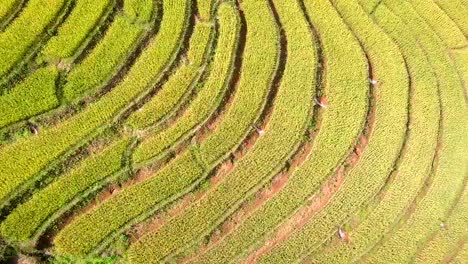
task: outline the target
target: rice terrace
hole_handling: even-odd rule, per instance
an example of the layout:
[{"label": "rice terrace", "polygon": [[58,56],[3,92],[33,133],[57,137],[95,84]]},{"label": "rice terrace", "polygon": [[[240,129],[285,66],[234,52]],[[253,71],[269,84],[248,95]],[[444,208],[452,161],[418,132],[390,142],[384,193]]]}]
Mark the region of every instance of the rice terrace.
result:
[{"label": "rice terrace", "polygon": [[0,0],[0,263],[101,263],[130,264],[163,263],[267,263],[278,264],[301,263],[468,263],[468,0]]}]

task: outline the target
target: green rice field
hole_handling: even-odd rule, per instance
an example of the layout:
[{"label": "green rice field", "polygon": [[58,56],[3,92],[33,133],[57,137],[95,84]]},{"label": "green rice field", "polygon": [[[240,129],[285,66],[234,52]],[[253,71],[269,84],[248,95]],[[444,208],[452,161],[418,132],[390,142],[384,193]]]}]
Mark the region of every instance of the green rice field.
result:
[{"label": "green rice field", "polygon": [[296,263],[365,263],[374,264],[435,263],[468,264],[468,0],[0,0],[0,263],[39,264],[101,263],[106,264],[196,263],[200,264],[251,263],[285,264]]}]

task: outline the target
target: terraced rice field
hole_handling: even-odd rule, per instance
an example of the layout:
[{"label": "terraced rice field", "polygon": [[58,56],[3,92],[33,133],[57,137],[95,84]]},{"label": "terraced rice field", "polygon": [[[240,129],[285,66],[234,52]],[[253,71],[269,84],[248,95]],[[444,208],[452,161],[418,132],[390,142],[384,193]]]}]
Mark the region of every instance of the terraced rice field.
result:
[{"label": "terraced rice field", "polygon": [[0,263],[359,263],[468,263],[468,38],[468,0],[25,0],[0,0]]}]

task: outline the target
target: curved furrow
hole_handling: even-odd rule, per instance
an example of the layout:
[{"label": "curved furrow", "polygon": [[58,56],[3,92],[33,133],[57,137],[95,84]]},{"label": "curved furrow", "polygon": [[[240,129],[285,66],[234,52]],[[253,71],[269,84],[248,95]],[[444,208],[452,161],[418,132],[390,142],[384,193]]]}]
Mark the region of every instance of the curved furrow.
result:
[{"label": "curved furrow", "polygon": [[387,258],[400,262],[410,259],[420,244],[424,242],[435,229],[439,227],[440,221],[446,218],[447,213],[460,196],[464,181],[467,150],[463,147],[468,140],[466,122],[462,121],[467,112],[466,106],[461,89],[461,83],[453,64],[445,50],[445,45],[431,29],[408,4],[388,1],[386,5],[405,22],[409,29],[414,32],[427,56],[439,81],[440,95],[442,106],[442,134],[438,160],[435,165],[435,169],[431,184],[422,189],[413,203],[414,207],[411,211],[407,211],[404,220],[372,249],[370,253],[365,256],[365,261],[372,262],[383,255]]},{"label": "curved furrow", "polygon": [[143,1],[143,5],[138,9],[149,9],[153,8],[157,9],[144,23],[151,23],[147,30],[144,25],[136,24],[137,18],[144,15],[143,11],[138,12],[130,10],[126,11],[125,6],[134,1],[130,0],[124,0],[124,9],[122,14],[117,14],[103,36],[93,49],[77,64],[74,65],[66,75],[64,83],[61,87],[62,99],[65,103],[70,103],[80,101],[84,98],[98,94],[97,97],[101,96],[122,80],[140,55],[150,43],[152,37],[157,33],[159,25],[158,19],[162,18],[162,9],[160,14],[156,11],[160,11],[159,6],[155,3]]},{"label": "curved furrow", "polygon": [[[276,104],[281,104],[281,96],[287,96],[283,90],[289,90],[296,86],[300,93],[309,93],[310,100],[317,95],[314,90],[320,85],[319,68],[317,64],[317,51],[313,40],[314,40],[298,3],[292,5],[285,3],[274,3],[279,16],[279,20],[283,26],[287,40],[287,46],[288,56],[285,62],[285,68],[279,91],[276,100]],[[281,173],[273,179],[270,186],[253,194],[257,198],[243,207],[236,213],[237,217],[233,216],[232,223],[226,222],[222,226],[229,226],[228,234],[224,234],[224,237],[217,236],[217,241],[203,250],[205,254],[220,244],[234,246],[230,241],[232,232],[236,232],[237,225],[241,223],[265,203],[270,199],[286,185],[289,177],[296,168],[301,165],[302,159],[306,159],[312,145],[306,142],[294,156],[294,164],[291,164],[287,170]],[[235,256],[235,251],[228,254],[226,250],[217,255],[218,258],[211,258],[197,254],[196,256],[191,257],[190,262],[208,262],[212,261],[221,262],[226,262]],[[309,76],[316,75],[315,79],[311,78],[307,83],[299,83],[299,74],[302,76]],[[310,41],[304,42],[303,36],[310,35]],[[314,116],[316,116],[318,110],[316,108]],[[233,177],[228,173],[225,177]],[[293,17],[299,15],[299,20]],[[252,233],[250,239],[255,239]],[[312,88],[312,93],[307,91]],[[317,116],[313,119],[317,122]],[[293,33],[293,29],[298,31]],[[298,34],[297,39],[294,34]],[[247,240],[243,243],[249,243]]]},{"label": "curved furrow", "polygon": [[116,0],[103,0],[99,1],[87,0],[77,0],[74,7],[65,21],[57,30],[57,34],[50,38],[41,51],[40,59],[44,59],[50,61],[55,61],[71,57],[83,43],[90,39],[90,35],[94,28],[98,27],[102,22],[110,13],[116,3]]},{"label": "curved furrow", "polygon": [[[5,31],[0,33],[0,56],[2,59],[0,62],[0,93],[4,92],[5,88],[9,86],[14,77],[20,73],[27,64],[35,55],[46,41],[51,37],[47,31],[53,31],[66,19],[73,7],[73,0],[30,0],[18,16]],[[16,47],[13,49],[10,47]],[[40,16],[37,15],[39,12]]]},{"label": "curved furrow", "polygon": [[462,1],[460,0],[442,1],[444,0],[433,0],[439,7],[440,8],[445,12],[458,27],[465,36],[466,39],[468,36],[468,23],[466,22],[466,18],[468,15],[468,7],[463,5]]},{"label": "curved furrow", "polygon": [[[189,207],[183,214],[171,220],[157,232],[153,232],[145,236],[139,241],[130,246],[128,256],[130,261],[136,261],[138,256],[150,261],[155,262],[180,249],[198,241],[200,236],[205,236],[236,209],[242,202],[243,196],[254,193],[283,167],[284,162],[295,152],[301,140],[311,109],[312,104],[313,86],[306,85],[288,89],[280,85],[279,89],[275,98],[271,115],[263,133],[249,152],[236,163],[233,169],[214,190],[210,191],[198,202]],[[243,2],[242,7],[246,15],[247,27],[254,34],[261,29],[263,35],[266,30],[266,26],[272,23],[266,19],[262,21],[254,20],[254,10],[265,13],[262,17],[268,15],[268,7],[266,3],[250,2]],[[271,5],[276,22],[280,25],[275,7]],[[156,250],[142,254],[148,245]],[[314,76],[312,71],[310,77],[310,84],[313,84]],[[287,45],[287,40],[283,39],[283,45]],[[274,85],[280,80],[275,78]],[[246,50],[251,50],[247,43]],[[274,41],[271,36],[267,40]],[[284,74],[281,82],[285,81]],[[244,80],[241,78],[241,87]],[[276,142],[274,148],[272,142]],[[294,106],[291,102],[296,102]]]},{"label": "curved furrow", "polygon": [[[323,96],[327,98],[328,106],[321,115],[321,125],[315,137],[312,149],[312,154],[293,172],[284,189],[274,196],[250,215],[225,237],[213,245],[203,254],[193,260],[198,263],[214,262],[219,263],[226,262],[249,249],[251,244],[258,244],[264,239],[265,235],[282,222],[283,218],[289,215],[300,206],[309,195],[311,190],[315,189],[343,158],[339,154],[346,155],[358,134],[363,122],[366,110],[367,80],[366,65],[361,56],[359,45],[349,46],[353,41],[352,36],[348,35],[347,45],[338,48],[332,44],[333,34],[342,30],[341,36],[346,35],[346,31],[340,29],[340,25],[330,24],[319,18],[312,17],[313,22],[317,24],[318,30],[323,36],[321,41],[317,36],[312,39],[318,42],[323,41],[324,71],[324,85]],[[291,18],[303,16],[302,2],[293,3],[277,3],[280,15],[285,21],[286,34],[293,28],[307,35],[315,31],[310,24]],[[287,66],[297,69],[307,65],[296,62],[296,52],[303,53],[301,45],[306,45],[301,34],[297,39],[289,35],[291,45],[289,53],[292,54]],[[356,78],[342,79],[338,77],[348,70],[355,74]],[[352,64],[341,64],[340,54],[344,55],[343,60],[355,62]],[[338,129],[344,135],[337,138],[335,133]],[[323,175],[312,180],[309,175]],[[353,87],[344,92],[344,87]],[[332,141],[335,147],[329,148]],[[362,73],[357,75],[356,71]],[[284,78],[290,77],[286,74]],[[293,10],[300,14],[295,14]]]},{"label": "curved furrow", "polygon": [[[72,148],[111,125],[111,121],[128,105],[128,101],[132,101],[146,91],[149,86],[161,77],[167,67],[171,65],[180,47],[180,40],[184,34],[184,28],[189,12],[189,3],[185,0],[165,1],[165,6],[168,16],[163,22],[160,32],[138,59],[123,81],[99,100],[78,114],[63,122],[58,126],[43,130],[37,136],[20,140],[4,147],[0,153],[0,162],[1,166],[0,173],[2,181],[0,183],[0,200],[3,207],[12,198],[33,183],[37,177],[42,177],[36,174],[48,164]],[[174,34],[175,30],[179,34]]]},{"label": "curved furrow", "polygon": [[59,101],[56,95],[56,86],[59,75],[58,69],[54,66],[49,66],[36,70],[27,78],[16,86],[10,91],[0,97],[0,128],[4,127],[8,125],[52,109],[59,105]]},{"label": "curved furrow", "polygon": [[[408,80],[404,62],[396,47],[389,40],[389,46],[394,48],[382,50],[377,44],[383,40],[368,39],[364,36],[357,35],[367,53],[374,73],[380,85],[376,86],[375,115],[375,124],[369,137],[369,141],[360,158],[347,174],[341,187],[320,212],[287,240],[260,259],[260,262],[293,261],[319,246],[321,242],[336,232],[336,227],[347,220],[348,216],[355,212],[372,197],[385,184],[387,176],[392,172],[394,163],[397,159],[403,145],[407,122],[408,92],[407,93]],[[368,171],[372,171],[372,175],[369,175]]]},{"label": "curved furrow", "polygon": [[[106,34],[100,40],[95,35],[91,42],[99,41],[95,47],[92,43],[87,45],[86,49],[92,48],[91,51],[84,50],[80,56],[89,51],[83,61],[74,60],[73,64],[59,63],[58,67],[61,72],[57,85],[55,94],[61,105],[43,113],[29,116],[28,120],[22,120],[0,129],[1,133],[5,139],[6,143],[11,143],[15,136],[32,124],[39,130],[52,126],[69,118],[106,93],[122,79],[131,67],[141,52],[148,44],[151,39],[156,33],[155,25],[150,25],[148,29],[135,22],[139,13],[129,11],[112,17],[115,12],[107,17],[109,25],[102,25],[96,29]],[[153,24],[159,24],[153,22],[160,16],[155,14],[149,22]],[[136,0],[124,0],[124,6],[129,2],[133,2]],[[153,6],[150,0],[150,6],[143,6],[147,9]]]},{"label": "curved furrow", "polygon": [[43,189],[36,193],[25,203],[14,209],[2,223],[1,228],[2,234],[8,241],[17,243],[23,245],[33,246],[41,233],[65,211],[73,206],[79,199],[93,191],[98,184],[116,172],[121,171],[123,153],[127,148],[129,140],[124,138],[109,146],[103,150],[84,160],[76,167]]},{"label": "curved furrow", "polygon": [[464,88],[463,93],[464,91],[465,100],[468,104],[468,48],[464,48],[466,49],[451,50],[449,51],[449,55],[456,65],[456,68],[458,72]]},{"label": "curved furrow", "polygon": [[[450,259],[449,259],[448,263],[453,264],[463,264],[468,258],[468,240],[465,240],[461,246],[461,247],[455,256],[454,256]],[[467,3],[468,5],[468,2]]]},{"label": "curved furrow", "polygon": [[9,25],[18,15],[26,4],[27,0],[4,0],[6,1],[2,1],[2,5],[0,7],[0,33],[4,31]]},{"label": "curved furrow", "polygon": [[468,44],[467,40],[463,34],[457,26],[433,1],[421,0],[408,0],[411,4],[413,8],[418,14],[425,21],[447,46],[447,47],[452,49],[464,47]]},{"label": "curved furrow", "polygon": [[465,187],[461,196],[453,210],[452,214],[445,221],[441,223],[440,228],[419,250],[414,261],[418,263],[447,263],[449,259],[453,258],[467,240],[468,238],[468,231],[467,227],[468,219],[468,188]]},{"label": "curved furrow", "polygon": [[[380,36],[385,33],[390,36],[400,50],[406,62],[410,76],[410,97],[409,130],[404,151],[397,165],[396,169],[383,189],[378,192],[376,200],[372,204],[371,208],[363,208],[364,212],[359,213],[360,217],[356,226],[347,231],[349,238],[348,244],[335,240],[325,248],[310,254],[308,260],[312,262],[332,261],[336,263],[348,263],[364,253],[370,247],[398,221],[402,213],[407,209],[430,173],[438,136],[438,123],[433,121],[441,119],[440,113],[437,85],[437,80],[424,53],[409,31],[404,30],[404,25],[399,23],[388,14],[382,15],[379,8],[373,13],[380,25],[380,29],[371,19],[364,19],[365,15],[362,9],[359,13],[359,8],[356,3],[347,5],[336,5],[347,21],[358,32],[367,36]],[[378,41],[384,50],[392,42],[388,41],[384,42]],[[420,157],[417,161],[414,157]]]},{"label": "curved furrow", "polygon": [[[180,101],[198,85],[201,77],[207,67],[208,59],[206,55],[210,54],[213,35],[213,27],[210,23],[200,22],[195,24],[193,33],[190,41],[188,53],[186,59],[178,69],[169,78],[165,84],[161,87],[159,92],[139,109],[131,115],[126,122],[128,126],[138,129],[144,129],[151,125],[162,122],[170,112],[178,108]],[[143,141],[146,139],[140,139]]]},{"label": "curved furrow", "polygon": [[209,21],[212,19],[213,7],[214,6],[216,5],[216,1],[214,0],[201,0],[203,1],[199,1],[198,6],[198,10],[197,10],[199,15],[198,19],[199,19],[202,21]]},{"label": "curved furrow", "polygon": [[383,0],[359,0],[360,4],[367,14],[372,14],[378,6],[379,5],[380,5]]},{"label": "curved furrow", "polygon": [[[67,254],[82,254],[87,253],[109,236],[127,229],[132,223],[140,221],[155,211],[154,207],[160,207],[177,198],[171,197],[186,188],[192,188],[191,183],[204,174],[204,168],[200,166],[190,149],[179,155],[159,171],[155,176],[125,188],[90,212],[81,216],[65,228],[58,236],[55,242],[58,248]],[[236,13],[230,5],[223,5],[221,18],[220,37],[218,51],[214,56],[214,61],[219,71],[213,71],[224,75],[212,75],[211,80],[206,82],[216,86],[208,89],[215,93],[217,89],[222,89],[230,78],[229,68],[233,59],[233,55],[236,49],[235,39],[237,35],[236,30],[238,22]],[[85,235],[82,229],[89,229],[90,226],[97,227],[94,231],[90,230],[90,234]],[[101,222],[104,217],[109,217],[109,221]],[[229,58],[226,62],[225,58]]]}]

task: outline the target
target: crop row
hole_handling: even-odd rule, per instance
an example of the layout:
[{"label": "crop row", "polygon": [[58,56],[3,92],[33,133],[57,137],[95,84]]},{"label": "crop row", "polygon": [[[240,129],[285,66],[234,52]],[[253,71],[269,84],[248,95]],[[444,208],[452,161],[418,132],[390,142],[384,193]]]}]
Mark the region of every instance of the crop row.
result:
[{"label": "crop row", "polygon": [[347,217],[358,209],[364,203],[373,197],[376,192],[382,187],[387,177],[391,172],[402,147],[407,123],[408,91],[408,79],[404,62],[395,46],[388,48],[383,43],[381,38],[375,38],[361,29],[355,35],[363,47],[372,66],[372,75],[378,78],[379,84],[372,87],[374,96],[375,121],[371,126],[371,131],[369,135],[369,142],[356,163],[349,170],[341,187],[321,210],[299,230],[291,235],[288,240],[284,242],[260,259],[259,263],[283,261],[293,261],[316,247],[324,240],[336,232],[336,226],[343,222]]},{"label": "crop row", "polygon": [[421,248],[416,257],[416,261],[419,263],[441,263],[449,256],[454,254],[460,246],[459,243],[467,240],[467,230],[466,223],[468,223],[468,189],[464,188],[462,195],[456,206],[453,208],[453,212],[447,219],[431,240]]},{"label": "crop row", "polygon": [[19,7],[22,3],[24,0],[4,0],[0,6],[0,29],[3,28],[4,24],[7,22],[8,18],[12,16],[16,11],[15,9]]},{"label": "crop row", "polygon": [[[89,252],[108,236],[133,219],[151,210],[161,202],[168,202],[169,198],[202,177],[205,171],[197,162],[191,151],[187,151],[178,156],[155,175],[148,180],[136,184],[125,189],[99,206],[93,211],[82,216],[62,230],[55,242],[58,250],[66,254],[85,254]],[[208,83],[216,85],[215,91],[221,89],[229,78],[230,73],[229,69],[232,65],[238,30],[237,12],[229,5],[221,5],[219,13],[219,38],[217,50],[214,56],[212,68],[218,70],[212,71],[222,75],[210,75]]]},{"label": "crop row", "polygon": [[359,0],[360,4],[367,14],[369,14],[374,11],[377,6],[383,1],[381,0]]},{"label": "crop row", "polygon": [[[464,264],[468,258],[468,242],[465,240],[462,245],[460,250],[457,253],[449,262],[451,264]],[[467,1],[467,5],[468,7],[468,3]]]},{"label": "crop row", "polygon": [[468,23],[466,23],[466,18],[468,15],[468,6],[464,6],[462,2],[463,1],[457,0],[448,1],[438,0],[434,0],[434,1],[452,20],[459,28],[465,36],[468,36]]},{"label": "crop row", "polygon": [[63,122],[58,126],[43,130],[38,136],[20,140],[3,148],[0,154],[0,194],[1,208],[16,192],[21,191],[20,187],[35,180],[35,175],[45,166],[67,150],[109,125],[113,118],[121,112],[124,107],[139,96],[154,82],[159,78],[167,66],[171,64],[181,45],[181,39],[185,32],[190,7],[187,0],[164,1],[164,11],[168,19],[164,19],[159,32],[139,58],[121,83],[100,99],[78,114]]},{"label": "crop row", "polygon": [[155,1],[151,0],[124,0],[123,12],[130,18],[132,22],[147,23],[149,22],[156,12],[154,10],[158,8],[158,5],[153,2]]},{"label": "crop row", "polygon": [[437,6],[437,4],[432,1],[420,0],[410,0],[412,7],[418,14],[432,29],[449,48],[458,48],[466,46],[468,43],[464,35],[453,21],[446,15],[444,11]]},{"label": "crop row", "polygon": [[190,93],[192,89],[196,86],[200,77],[204,70],[204,60],[206,52],[210,50],[210,37],[212,30],[212,24],[202,22],[196,24],[189,45],[189,51],[187,55],[187,59],[168,80],[160,89],[156,96],[155,96],[140,109],[132,114],[127,124],[135,128],[142,129],[160,121],[175,107],[185,94]]},{"label": "crop row", "polygon": [[115,17],[104,36],[96,46],[86,57],[80,64],[74,66],[72,70],[67,75],[66,82],[63,88],[63,99],[67,102],[72,102],[86,95],[91,95],[97,91],[125,65],[127,59],[131,56],[137,44],[151,30],[144,31],[142,26],[135,23],[135,21],[148,22],[156,20],[156,10],[153,14],[152,9],[158,7],[150,0],[141,1],[131,0],[124,0],[124,5],[123,12]]},{"label": "crop row", "polygon": [[66,0],[30,0],[21,13],[5,31],[0,34],[0,57],[2,58],[0,61],[0,77],[2,77],[6,74],[13,68],[15,64],[19,62],[38,38],[47,28],[53,22],[67,2]]},{"label": "crop row", "polygon": [[58,106],[58,100],[56,96],[56,83],[58,76],[58,71],[56,67],[50,66],[51,67],[41,68],[36,71],[23,81],[1,96],[0,97],[0,127],[3,127],[7,125],[46,111]]},{"label": "crop row", "polygon": [[[364,11],[359,9],[358,5],[355,1],[344,5],[337,4],[337,8],[341,11],[346,20],[358,35],[363,34],[370,36],[378,36],[379,42],[376,38],[374,43],[379,43],[379,50],[392,49],[395,56],[399,55],[389,37],[393,39],[405,59],[411,79],[409,131],[405,149],[395,172],[395,178],[382,195],[382,199],[368,215],[353,230],[348,232],[352,239],[347,243],[335,243],[322,250],[311,255],[315,262],[332,261],[336,263],[348,263],[356,260],[370,248],[399,220],[402,213],[409,208],[413,200],[417,195],[425,180],[430,173],[438,136],[438,122],[433,122],[440,119],[440,111],[437,88],[437,80],[425,55],[410,31],[390,13],[385,14],[382,8],[377,8],[374,14],[381,28],[365,15]],[[383,42],[381,36],[385,34],[389,36]]]},{"label": "crop row", "polygon": [[110,11],[115,3],[115,0],[103,0],[99,1],[89,0],[76,1],[76,4],[65,21],[60,27],[56,35],[49,39],[42,51],[43,56],[49,60],[62,59],[71,57],[78,48],[94,29],[103,16]]},{"label": "crop row", "polygon": [[440,95],[442,106],[442,133],[439,157],[436,163],[432,182],[424,196],[419,199],[417,206],[407,220],[394,229],[391,235],[375,247],[373,251],[366,255],[366,260],[372,262],[383,257],[396,262],[403,262],[411,258],[420,243],[423,243],[430,233],[439,228],[440,220],[445,218],[446,213],[452,204],[456,202],[459,193],[459,189],[464,187],[464,178],[466,174],[467,150],[464,146],[468,145],[468,136],[466,122],[460,122],[467,113],[467,108],[463,96],[461,85],[461,81],[458,77],[455,66],[446,52],[447,47],[431,28],[416,12],[408,3],[401,1],[386,1],[385,3],[391,11],[398,15],[406,25],[418,39],[428,58],[439,81]]},{"label": "crop row", "polygon": [[198,0],[197,3],[198,12],[202,21],[207,21],[211,20],[213,8],[215,1],[213,0]]},{"label": "crop row", "polygon": [[66,78],[66,83],[63,88],[64,101],[71,102],[95,92],[115,74],[122,66],[131,53],[142,34],[143,28],[131,23],[127,17],[121,15],[117,16],[104,37],[92,52],[79,64],[74,67],[69,73]]},{"label": "crop row", "polygon": [[[363,126],[367,103],[367,69],[364,55],[356,41],[337,15],[333,12],[332,8],[322,2],[312,1],[305,1],[307,12],[318,8],[323,11],[310,17],[320,33],[324,59],[324,95],[328,101],[328,106],[322,115],[322,124],[315,139],[311,156],[294,172],[285,188],[269,200],[212,251],[199,261],[222,259],[224,254],[238,254],[263,237],[301,206],[305,200],[334,169],[345,157]],[[335,37],[338,33],[343,38],[344,42],[337,42]],[[340,131],[342,136],[336,138],[336,131]],[[341,77],[348,76],[347,80]]]},{"label": "crop row", "polygon": [[[225,180],[206,192],[203,198],[187,208],[183,214],[171,220],[157,232],[152,232],[148,234],[129,248],[128,255],[130,262],[136,263],[139,258],[151,263],[156,263],[170,253],[198,241],[200,237],[209,233],[242,203],[244,199],[271,179],[279,170],[283,169],[284,164],[291,156],[303,139],[311,113],[315,88],[316,58],[311,41],[307,43],[302,39],[297,38],[294,47],[299,49],[294,49],[290,46],[286,47],[293,54],[302,56],[286,57],[286,66],[274,103],[269,121],[264,129],[264,134],[259,137],[255,145],[236,164],[235,168],[225,176]],[[274,57],[277,35],[273,34],[275,30],[275,24],[266,2],[251,1],[243,1],[242,6],[246,19],[248,31],[246,49],[246,55],[257,41],[263,43],[263,54],[272,54],[263,57]],[[245,60],[245,67],[256,77],[269,73],[259,73],[259,67],[249,68],[249,61]],[[241,77],[240,85],[244,85],[245,79]],[[293,29],[295,25],[289,25],[288,30]],[[251,56],[258,61],[262,59]]]},{"label": "crop row", "polygon": [[1,229],[3,237],[10,241],[24,242],[31,238],[39,227],[44,224],[46,220],[50,221],[52,215],[60,209],[69,204],[71,200],[111,174],[121,169],[121,158],[128,144],[128,140],[121,140],[113,145],[85,160],[75,168],[70,171],[40,191],[35,193],[30,200],[14,209],[2,224]]},{"label": "crop row", "polygon": [[450,51],[450,55],[452,59],[455,63],[464,87],[464,92],[466,100],[468,100],[468,49],[462,49],[460,50],[452,50]]}]

